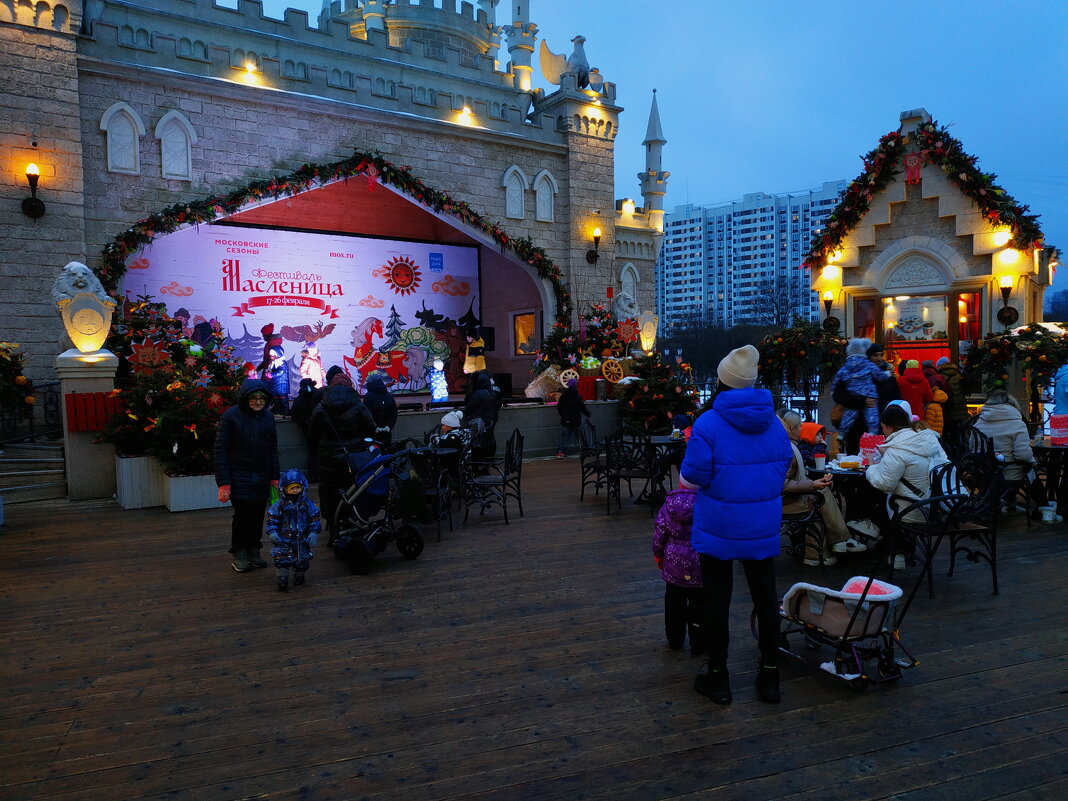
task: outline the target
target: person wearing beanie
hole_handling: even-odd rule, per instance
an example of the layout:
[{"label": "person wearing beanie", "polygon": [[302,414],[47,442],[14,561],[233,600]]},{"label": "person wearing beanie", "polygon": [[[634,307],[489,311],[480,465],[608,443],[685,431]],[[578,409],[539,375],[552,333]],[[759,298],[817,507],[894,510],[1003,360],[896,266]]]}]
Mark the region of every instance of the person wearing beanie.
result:
[{"label": "person wearing beanie", "polygon": [[264,518],[272,486],[278,487],[280,470],[275,420],[268,408],[271,396],[269,387],[257,378],[242,383],[237,403],[222,414],[217,425],[214,453],[215,476],[219,503],[230,503],[233,510],[231,529],[231,566],[236,572],[243,573],[255,568],[265,568],[268,564],[260,556]]},{"label": "person wearing beanie", "polygon": [[757,614],[761,660],[756,683],[760,698],[767,703],[779,703],[779,618],[773,558],[780,552],[781,492],[793,455],[788,436],[776,417],[770,391],[754,388],[758,373],[759,352],[750,344],[730,352],[718,365],[718,388],[709,408],[694,423],[680,472],[681,487],[698,491],[691,532],[692,547],[698,552],[703,576],[707,669],[695,677],[695,690],[720,705],[733,701],[727,669],[730,603],[733,589],[733,560],[740,560]]},{"label": "person wearing beanie", "polygon": [[901,376],[897,380],[901,398],[907,401],[914,414],[918,416],[923,413],[927,405],[933,401],[931,387],[917,360],[909,360],[904,363]]},{"label": "person wearing beanie", "polygon": [[555,459],[565,459],[565,450],[572,439],[579,440],[578,432],[582,421],[582,417],[590,418],[591,414],[577,389],[578,379],[570,379],[562,393],[557,404],[557,409],[560,421],[560,431]]},{"label": "person wearing beanie", "polygon": [[880,414],[889,402],[900,397],[895,375],[892,367],[884,358],[885,352],[883,346],[874,343],[867,349],[866,354],[870,362],[875,365],[879,372],[879,376],[876,380],[877,400],[877,409]]},{"label": "person wearing beanie", "polygon": [[853,338],[847,344],[845,361],[831,382],[833,400],[845,408],[838,428],[840,438],[844,439],[843,452],[852,453],[859,451],[859,440],[862,433],[874,433],[878,432],[879,420],[877,383],[885,374],[869,359],[868,350],[872,343],[868,338]]},{"label": "person wearing beanie", "polygon": [[959,368],[956,364],[946,357],[941,357],[936,363],[935,367],[939,374],[944,377],[948,386],[948,399],[943,405],[943,413],[944,423],[943,434],[947,437],[952,437],[962,424],[968,420],[969,416],[963,377]]}]

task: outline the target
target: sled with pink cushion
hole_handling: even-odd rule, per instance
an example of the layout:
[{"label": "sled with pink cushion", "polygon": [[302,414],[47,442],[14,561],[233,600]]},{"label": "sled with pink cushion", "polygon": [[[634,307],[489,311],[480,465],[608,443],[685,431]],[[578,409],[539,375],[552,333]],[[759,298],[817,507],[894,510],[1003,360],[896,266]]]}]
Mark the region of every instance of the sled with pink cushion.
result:
[{"label": "sled with pink cushion", "polygon": [[[900,679],[903,668],[911,668],[918,664],[902,643],[898,631],[901,621],[897,607],[904,594],[900,587],[874,577],[851,577],[840,590],[799,581],[784,595],[780,610],[783,623],[780,635],[780,652],[845,681],[856,689],[862,689],[869,684]],[[803,642],[804,651],[794,650],[790,638]]]}]

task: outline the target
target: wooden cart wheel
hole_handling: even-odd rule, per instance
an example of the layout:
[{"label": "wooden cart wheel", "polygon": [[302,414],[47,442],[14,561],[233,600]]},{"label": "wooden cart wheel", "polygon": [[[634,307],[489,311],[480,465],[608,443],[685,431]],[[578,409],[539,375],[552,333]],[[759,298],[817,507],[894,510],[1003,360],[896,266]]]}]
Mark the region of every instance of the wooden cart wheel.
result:
[{"label": "wooden cart wheel", "polygon": [[577,380],[579,377],[579,373],[573,368],[567,368],[561,372],[559,378],[561,385],[566,387],[569,381],[573,379]]},{"label": "wooden cart wheel", "polygon": [[619,382],[623,378],[625,374],[623,369],[619,362],[614,359],[608,359],[602,365],[602,374],[608,381],[614,384]]}]

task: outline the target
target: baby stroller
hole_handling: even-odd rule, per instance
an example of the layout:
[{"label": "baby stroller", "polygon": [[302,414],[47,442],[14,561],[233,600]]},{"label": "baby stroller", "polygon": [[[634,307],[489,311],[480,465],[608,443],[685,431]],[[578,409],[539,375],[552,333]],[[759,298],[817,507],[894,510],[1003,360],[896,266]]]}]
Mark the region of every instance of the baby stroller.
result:
[{"label": "baby stroller", "polygon": [[[896,606],[904,594],[901,588],[873,577],[851,577],[840,591],[802,582],[793,585],[783,598],[780,613],[784,623],[780,636],[780,652],[846,681],[853,689],[862,690],[871,682],[895,681],[901,677],[903,669],[919,665],[899,639],[898,630],[904,610],[899,614]],[[830,660],[818,662],[792,650],[789,637],[799,633],[810,650],[828,648],[832,651]],[[753,633],[758,634],[755,611],[752,618]],[[895,648],[899,648],[905,658],[898,658]]]},{"label": "baby stroller", "polygon": [[[382,454],[374,447],[363,453],[349,455],[357,470],[352,487],[343,493],[335,515],[336,538],[333,546],[337,557],[345,562],[353,573],[363,575],[370,571],[374,559],[392,540],[405,560],[417,559],[424,548],[424,538],[419,528],[407,522],[405,498],[411,494],[409,490],[413,481],[418,482],[418,477],[413,477],[410,451],[402,451],[392,454]],[[419,484],[419,500],[422,501],[422,488]]]}]

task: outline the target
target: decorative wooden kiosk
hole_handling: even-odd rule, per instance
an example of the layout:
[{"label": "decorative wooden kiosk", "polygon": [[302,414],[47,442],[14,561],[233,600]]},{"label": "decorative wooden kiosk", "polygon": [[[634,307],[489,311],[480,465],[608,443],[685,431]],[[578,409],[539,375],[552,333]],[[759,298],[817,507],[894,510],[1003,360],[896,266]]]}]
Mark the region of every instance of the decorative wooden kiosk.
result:
[{"label": "decorative wooden kiosk", "polygon": [[839,326],[846,336],[865,336],[883,344],[891,361],[907,358],[936,360],[943,355],[956,361],[989,331],[1042,320],[1043,295],[1056,265],[1057,250],[1046,246],[1035,216],[993,182],[993,175],[980,170],[974,157],[923,109],[902,112],[900,130],[884,136],[864,159],[865,170],[852,182],[821,233],[817,235],[804,265],[811,270],[812,287],[823,299],[829,329]]}]

